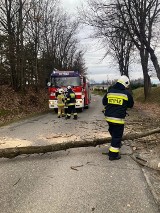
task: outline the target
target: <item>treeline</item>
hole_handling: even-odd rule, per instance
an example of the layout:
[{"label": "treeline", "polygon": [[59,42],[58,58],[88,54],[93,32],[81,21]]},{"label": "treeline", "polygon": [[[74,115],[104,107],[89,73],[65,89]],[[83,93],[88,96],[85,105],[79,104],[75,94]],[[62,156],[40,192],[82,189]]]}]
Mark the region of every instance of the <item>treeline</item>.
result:
[{"label": "treeline", "polygon": [[[100,90],[105,90],[107,86],[109,88],[113,86],[117,81],[118,80],[105,80],[107,81],[102,81],[102,82],[98,84],[94,83],[91,85],[98,85],[98,86],[97,90],[102,91]],[[130,85],[130,90],[132,90],[142,87],[144,87],[144,79],[140,78],[136,79],[133,80],[132,78]],[[157,85],[153,83],[150,85],[153,87],[157,87]]]},{"label": "treeline", "polygon": [[79,12],[80,16],[83,17],[83,23],[93,27],[95,33],[91,37],[98,38],[102,43],[103,47],[105,47],[106,51],[105,57],[109,54],[113,56],[116,60],[119,66],[119,70],[122,76],[124,74],[128,76],[130,75],[130,65],[132,62],[141,63],[144,79],[144,93],[146,98],[149,95],[151,87],[151,75],[149,65],[152,64],[157,77],[160,81],[160,68],[156,52],[155,51],[158,46],[159,40],[160,6],[160,0],[87,0],[87,5],[82,6]]},{"label": "treeline", "polygon": [[60,1],[54,0],[0,0],[0,84],[10,84],[15,91],[25,90],[27,85],[35,86],[36,90],[41,86],[45,87],[45,79],[47,78],[54,68],[61,70],[70,70],[75,69],[81,72],[86,72],[85,63],[83,57],[83,52],[79,47],[79,42],[76,37],[78,32],[79,25],[79,21],[72,18],[64,12],[60,5]]}]

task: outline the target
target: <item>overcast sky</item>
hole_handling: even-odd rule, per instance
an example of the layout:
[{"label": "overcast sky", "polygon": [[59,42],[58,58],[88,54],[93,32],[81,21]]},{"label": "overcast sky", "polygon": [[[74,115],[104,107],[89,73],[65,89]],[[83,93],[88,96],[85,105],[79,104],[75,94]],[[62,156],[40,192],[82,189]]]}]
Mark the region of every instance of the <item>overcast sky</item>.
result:
[{"label": "overcast sky", "polygon": [[[95,80],[97,82],[101,82],[108,79],[109,80],[118,79],[120,75],[119,71],[118,70],[118,66],[115,60],[109,56],[107,56],[103,61],[102,59],[105,53],[105,49],[101,48],[97,41],[94,40],[94,41],[88,38],[89,36],[90,30],[87,28],[81,30],[79,34],[79,38],[81,42],[81,46],[86,50],[85,57],[86,66],[88,69],[88,75],[89,79]],[[77,13],[76,12],[76,8],[86,1],[87,0],[61,0],[64,9],[71,14]],[[143,74],[142,71],[141,66],[135,65],[137,66],[133,65],[130,68],[130,78],[132,79],[143,78]]]}]

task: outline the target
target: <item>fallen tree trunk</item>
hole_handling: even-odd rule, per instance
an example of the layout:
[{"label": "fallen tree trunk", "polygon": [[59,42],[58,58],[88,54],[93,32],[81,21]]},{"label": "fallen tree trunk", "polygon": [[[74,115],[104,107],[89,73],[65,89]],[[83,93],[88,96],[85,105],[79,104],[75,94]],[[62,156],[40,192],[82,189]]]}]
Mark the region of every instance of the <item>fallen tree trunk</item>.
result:
[{"label": "fallen tree trunk", "polygon": [[[105,143],[110,143],[111,139],[110,137],[106,138],[101,138],[90,140],[75,141],[71,141],[55,144],[43,146],[35,146],[21,147],[9,148],[5,148],[0,150],[0,158],[4,157],[5,158],[12,158],[18,156],[18,155],[27,154],[44,153],[57,151],[70,149],[71,148],[86,147],[90,147],[90,146],[94,147],[98,145],[107,144]],[[133,140],[139,138],[145,137],[152,134],[159,133],[160,133],[160,128],[156,128],[158,129],[150,130],[152,131],[138,133],[132,134],[128,134],[123,136],[122,140]]]}]

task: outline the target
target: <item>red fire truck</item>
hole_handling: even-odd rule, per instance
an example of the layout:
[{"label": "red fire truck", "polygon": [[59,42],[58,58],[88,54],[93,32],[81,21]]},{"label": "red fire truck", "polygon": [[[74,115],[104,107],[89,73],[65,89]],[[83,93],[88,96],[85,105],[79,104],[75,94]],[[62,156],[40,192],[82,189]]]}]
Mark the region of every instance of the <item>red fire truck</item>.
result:
[{"label": "red fire truck", "polygon": [[58,109],[57,104],[56,92],[61,88],[63,88],[65,92],[66,90],[67,92],[67,86],[71,86],[73,91],[75,92],[76,98],[76,108],[77,108],[81,111],[83,111],[84,108],[88,108],[91,101],[91,97],[90,88],[89,82],[86,77],[79,74],[78,72],[74,71],[62,71],[56,70],[52,72],[50,76],[50,82],[48,82],[49,102],[49,108],[57,110]]}]

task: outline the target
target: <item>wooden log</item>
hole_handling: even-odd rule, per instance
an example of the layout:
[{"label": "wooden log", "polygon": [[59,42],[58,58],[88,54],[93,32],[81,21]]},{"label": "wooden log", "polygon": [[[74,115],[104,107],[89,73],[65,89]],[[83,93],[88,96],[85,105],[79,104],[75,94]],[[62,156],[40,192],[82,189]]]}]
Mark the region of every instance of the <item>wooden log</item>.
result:
[{"label": "wooden log", "polygon": [[[8,148],[0,149],[0,157],[7,158],[11,158],[15,157],[19,155],[26,154],[45,153],[49,152],[53,152],[62,150],[66,150],[71,148],[86,147],[90,147],[90,146],[94,147],[98,145],[107,144],[105,143],[110,143],[111,139],[111,137],[107,137],[109,138],[101,138],[90,140],[72,141],[65,142],[52,144],[51,145],[41,146],[32,146],[22,147]],[[122,139],[123,141],[126,140],[133,140],[139,138],[145,137],[152,134],[159,133],[160,133],[160,128],[159,128],[148,131],[139,133],[137,133],[124,135]]]}]

